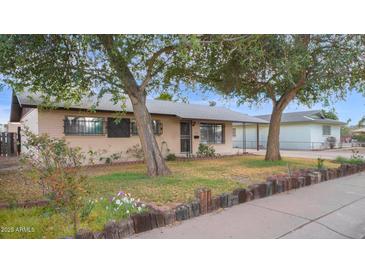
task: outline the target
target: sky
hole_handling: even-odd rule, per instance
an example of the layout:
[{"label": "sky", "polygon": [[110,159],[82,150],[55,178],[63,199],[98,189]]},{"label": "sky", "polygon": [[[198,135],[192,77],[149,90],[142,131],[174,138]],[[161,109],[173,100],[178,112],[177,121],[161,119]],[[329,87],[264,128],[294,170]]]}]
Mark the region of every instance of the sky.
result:
[{"label": "sky", "polygon": [[[254,116],[255,115],[270,114],[272,110],[272,106],[270,102],[259,106],[255,106],[243,105],[237,106],[234,100],[223,100],[217,95],[213,93],[188,92],[188,99],[190,103],[202,104],[203,105],[208,105],[210,101],[216,101],[218,106],[222,106],[237,111]],[[365,113],[365,97],[357,92],[355,91],[351,91],[345,101],[340,101],[331,106],[336,110],[340,120],[346,122],[350,117],[352,125],[357,123]],[[0,125],[9,122],[11,101],[11,89],[5,86],[0,92]],[[317,104],[310,108],[294,103],[290,103],[284,112],[290,112],[308,110],[312,109],[313,110],[322,109],[325,107],[321,104]]]}]

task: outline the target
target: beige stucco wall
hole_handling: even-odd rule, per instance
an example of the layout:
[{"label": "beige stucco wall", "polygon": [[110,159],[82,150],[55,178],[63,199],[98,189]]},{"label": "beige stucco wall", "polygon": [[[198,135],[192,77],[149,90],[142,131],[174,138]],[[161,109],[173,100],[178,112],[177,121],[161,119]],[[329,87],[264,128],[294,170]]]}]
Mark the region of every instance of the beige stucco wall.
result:
[{"label": "beige stucco wall", "polygon": [[[224,124],[225,141],[224,144],[212,144],[217,154],[218,153],[223,155],[232,154],[233,154],[232,135],[232,123],[230,122],[208,121],[201,121],[193,120],[192,133],[193,136],[192,141],[193,154],[194,154],[198,151],[198,147],[200,143],[200,123],[215,123]],[[199,136],[199,139],[194,139],[194,135]]]},{"label": "beige stucco wall", "polygon": [[7,127],[7,132],[12,133],[17,133],[18,131],[18,127],[21,127],[21,123],[19,122],[8,122]]},{"label": "beige stucco wall", "polygon": [[[107,119],[107,117],[115,117],[114,113],[103,112],[93,113],[82,111],[51,110],[53,111],[39,111],[39,134],[46,133],[50,136],[60,138],[64,137],[71,145],[81,147],[84,152],[88,152],[90,150],[97,152],[104,156],[122,152],[122,156],[121,160],[134,160],[131,155],[126,153],[129,148],[140,143],[138,136],[133,136],[126,138],[108,138],[106,129],[104,130],[105,134],[96,136],[64,136],[64,122],[65,116],[84,116],[99,117]],[[163,124],[163,134],[159,136],[155,136],[164,156],[168,153],[167,149],[169,149],[171,153],[175,153],[180,149],[178,141],[179,139],[179,121],[176,117],[168,116],[163,116],[153,115],[152,118],[157,120],[161,120]],[[125,114],[124,118],[133,118],[132,114]]]},{"label": "beige stucco wall", "polygon": [[[67,115],[72,116],[83,116],[102,117],[106,119],[108,117],[114,117],[115,113],[101,112],[93,113],[82,111],[56,110],[49,111],[43,110],[37,111],[38,117],[38,128],[37,133],[41,134],[46,133],[50,136],[60,138],[64,137],[71,145],[81,147],[84,152],[91,150],[101,153],[99,155],[107,156],[116,153],[122,152],[122,157],[120,161],[133,160],[130,154],[126,154],[126,151],[133,146],[140,143],[138,136],[132,136],[128,138],[108,138],[105,129],[105,135],[97,136],[64,136],[63,121]],[[163,124],[163,134],[156,137],[158,143],[163,154],[167,155],[168,151],[177,155],[185,155],[180,153],[180,118],[174,116],[156,115],[152,115],[152,119],[160,120]],[[222,154],[229,154],[233,153],[232,144],[232,123],[225,121],[225,143],[213,145],[217,153]],[[223,123],[218,121],[203,121],[193,120],[192,136],[197,135],[199,139],[192,138],[192,146],[194,155],[197,152],[200,141],[200,122],[213,123]],[[133,114],[126,114],[124,118],[133,118]]]},{"label": "beige stucco wall", "polygon": [[[31,109],[28,111],[22,117],[20,121],[22,130],[24,130],[24,128],[27,128],[34,133],[37,134],[39,133],[39,123],[38,117],[39,119],[38,113],[39,115],[38,109],[34,108],[35,109]],[[21,137],[21,150],[22,152],[26,152],[26,148],[24,145],[25,141],[26,143],[26,138],[23,133]]]},{"label": "beige stucco wall", "polygon": [[22,125],[23,128],[26,127],[31,131],[36,134],[40,133],[39,132],[39,122],[38,117],[39,119],[38,113],[38,109],[33,109],[29,111],[23,116],[22,117],[20,121]]}]

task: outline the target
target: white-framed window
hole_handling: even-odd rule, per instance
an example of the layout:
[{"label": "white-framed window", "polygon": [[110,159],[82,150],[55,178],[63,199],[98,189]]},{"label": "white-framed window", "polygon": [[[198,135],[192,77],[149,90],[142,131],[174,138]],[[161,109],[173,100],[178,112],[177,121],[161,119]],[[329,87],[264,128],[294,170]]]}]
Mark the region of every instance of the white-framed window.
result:
[{"label": "white-framed window", "polygon": [[327,136],[331,135],[331,126],[327,125],[323,125],[322,128],[322,134],[323,136]]},{"label": "white-framed window", "polygon": [[236,128],[232,128],[232,136],[235,137],[236,137]]}]

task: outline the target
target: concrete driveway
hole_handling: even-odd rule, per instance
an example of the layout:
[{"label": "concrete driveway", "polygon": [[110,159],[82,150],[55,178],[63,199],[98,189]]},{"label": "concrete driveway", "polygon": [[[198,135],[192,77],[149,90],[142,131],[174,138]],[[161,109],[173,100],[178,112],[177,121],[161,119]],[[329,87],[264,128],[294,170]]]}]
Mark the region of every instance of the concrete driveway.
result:
[{"label": "concrete driveway", "polygon": [[135,235],[134,238],[255,238],[288,238],[321,239],[328,238],[332,239],[365,238],[365,173],[362,173],[314,185],[242,204],[213,213],[190,219],[179,224],[150,231]]},{"label": "concrete driveway", "polygon": [[[288,157],[307,158],[316,159],[319,157],[323,159],[336,159],[336,157],[341,156],[346,158],[350,158],[353,154],[352,149],[348,148],[343,148],[345,149],[337,149],[327,150],[317,151],[285,150],[281,150],[280,152],[282,157]],[[247,152],[259,155],[264,155],[266,154],[266,150],[259,150],[259,151],[252,149],[246,149]],[[365,157],[365,148],[352,148],[359,151],[359,153]]]}]

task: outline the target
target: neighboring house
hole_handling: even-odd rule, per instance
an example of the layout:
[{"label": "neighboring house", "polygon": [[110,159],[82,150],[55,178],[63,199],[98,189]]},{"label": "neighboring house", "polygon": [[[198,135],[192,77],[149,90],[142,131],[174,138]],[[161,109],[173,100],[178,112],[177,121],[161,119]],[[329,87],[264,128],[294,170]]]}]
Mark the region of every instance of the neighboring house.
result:
[{"label": "neighboring house", "polygon": [[352,145],[355,146],[360,146],[364,147],[365,145],[365,128],[363,127],[364,128],[359,128],[352,131],[353,134],[352,139]]},{"label": "neighboring house", "polygon": [[352,133],[356,135],[359,134],[365,134],[365,128],[359,128],[352,131]]},{"label": "neighboring house", "polygon": [[[280,134],[280,149],[297,150],[308,150],[325,149],[330,147],[329,137],[335,137],[336,147],[339,146],[341,138],[340,133],[341,126],[346,125],[346,123],[335,120],[325,118],[320,110],[314,110],[312,111],[308,111],[287,113],[283,113],[281,121]],[[257,137],[257,128],[253,126],[245,126],[234,124],[236,135],[233,139],[234,147],[242,147],[245,143],[247,148],[256,148],[258,137],[260,148],[266,148],[269,125],[260,125]],[[261,115],[256,117],[270,122],[271,115]],[[246,136],[245,140],[242,140],[242,136]]]},{"label": "neighboring house", "polygon": [[[73,146],[79,146],[86,152],[90,150],[95,152],[106,151],[109,155],[130,149],[134,146],[140,144],[131,103],[127,99],[125,111],[119,123],[115,122],[121,109],[120,105],[115,105],[108,94],[103,97],[95,108],[95,112],[88,111],[96,104],[96,98],[86,98],[79,104],[70,106],[66,108],[59,104],[56,109],[46,109],[39,107],[42,103],[40,97],[23,93],[13,96],[10,122],[21,122],[23,127],[27,127],[33,132],[37,134],[47,133],[50,137],[64,137]],[[212,145],[218,154],[232,154],[238,150],[233,149],[232,138],[232,122],[253,124],[264,123],[267,121],[224,108],[157,100],[147,100],[146,104],[153,120],[153,127],[157,141],[163,154],[173,153],[178,156],[196,154],[200,143]]]},{"label": "neighboring house", "polygon": [[19,122],[8,122],[7,127],[6,125],[7,131],[7,132],[12,133],[18,133],[19,128],[21,128],[21,123]]}]

